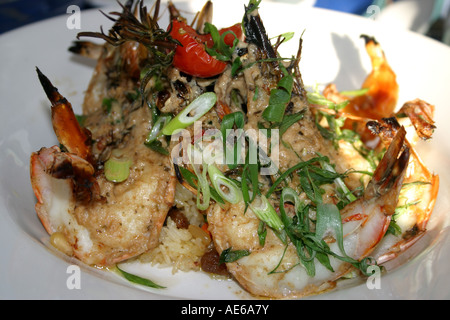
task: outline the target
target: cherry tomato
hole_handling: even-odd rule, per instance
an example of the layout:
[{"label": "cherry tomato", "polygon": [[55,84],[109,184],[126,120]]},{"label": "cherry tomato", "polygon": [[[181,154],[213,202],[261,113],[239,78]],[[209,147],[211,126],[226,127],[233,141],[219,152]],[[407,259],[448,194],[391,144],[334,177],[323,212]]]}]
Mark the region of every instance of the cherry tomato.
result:
[{"label": "cherry tomato", "polygon": [[[244,40],[241,24],[242,23],[238,23],[230,27],[220,29],[219,32],[220,36],[226,32],[231,31],[235,34],[238,39]],[[235,39],[235,37],[232,33],[228,33],[225,37],[224,40],[225,44],[226,44],[231,47],[232,46]],[[206,41],[206,45],[210,48],[212,48],[214,44],[212,38],[210,34],[206,34],[201,36],[204,41]]]},{"label": "cherry tomato", "polygon": [[[170,35],[175,39],[179,41],[182,45],[177,47],[173,62],[173,65],[181,71],[190,75],[203,78],[212,77],[222,73],[225,69],[228,63],[216,59],[210,55],[205,50],[205,46],[212,47],[213,45],[213,41],[211,35],[207,34],[203,35],[197,33],[192,27],[181,21],[173,20]],[[232,30],[238,37],[242,37],[242,32],[239,24],[235,24],[237,25],[227,28],[219,30],[220,35],[229,30]],[[227,45],[232,45],[234,38],[233,34],[228,34],[224,40]]]}]

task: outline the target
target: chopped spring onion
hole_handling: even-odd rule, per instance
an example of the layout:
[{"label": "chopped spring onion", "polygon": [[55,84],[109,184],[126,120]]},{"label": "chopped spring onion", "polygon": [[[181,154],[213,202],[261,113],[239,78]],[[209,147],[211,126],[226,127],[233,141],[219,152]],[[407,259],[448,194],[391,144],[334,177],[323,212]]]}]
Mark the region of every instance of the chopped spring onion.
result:
[{"label": "chopped spring onion", "polygon": [[369,88],[365,88],[361,89],[348,91],[343,91],[339,93],[344,96],[348,96],[355,97],[365,95],[369,90]]},{"label": "chopped spring onion", "polygon": [[[330,262],[329,256],[332,256],[343,261],[350,263],[367,275],[367,271],[368,263],[373,262],[372,258],[365,258],[360,262],[348,256],[345,252],[343,241],[343,234],[341,216],[338,207],[333,204],[318,203],[316,211],[316,219],[315,232],[310,229],[308,219],[308,206],[301,202],[295,190],[287,187],[282,190],[280,201],[280,208],[281,218],[285,226],[285,230],[291,241],[297,249],[298,256],[302,264],[306,269],[309,276],[315,276],[316,270],[314,259],[331,271],[334,272]],[[335,240],[342,255],[339,255],[331,250],[323,238],[331,235]],[[294,204],[296,213],[296,218],[290,218],[286,213],[284,207],[286,202]]]},{"label": "chopped spring onion", "polygon": [[[212,37],[214,44],[212,48],[205,47],[205,50],[212,56],[221,61],[232,61],[233,55],[233,51],[234,53],[236,47],[239,42],[239,39],[233,31],[229,30],[220,35],[219,32],[215,26],[207,22],[206,21],[204,28],[204,33],[210,33]],[[234,37],[233,44],[234,45],[230,46],[225,43],[225,38],[228,34],[232,34]]]},{"label": "chopped spring onion", "polygon": [[264,111],[262,115],[265,120],[271,122],[281,122],[285,114],[285,110],[291,98],[292,89],[294,80],[292,75],[285,75],[278,83],[277,89],[272,89],[270,94],[269,103],[267,107]]},{"label": "chopped spring onion", "polygon": [[[222,133],[223,149],[226,153],[226,154],[230,154],[233,150],[229,150],[227,147],[227,139],[230,134],[232,129],[236,126],[237,129],[243,129],[245,123],[244,114],[241,112],[235,112],[226,115],[223,117],[220,129],[221,133]],[[239,154],[238,147],[241,145],[238,143],[234,143],[234,153],[231,153],[234,155],[233,164],[229,165],[230,169],[234,169],[237,165],[238,158]]]},{"label": "chopped spring onion", "polygon": [[301,211],[302,210],[304,205],[303,204],[300,200],[300,199],[296,191],[289,187],[285,187],[287,188],[283,188],[281,195],[280,204],[280,212],[284,212],[284,204],[287,202],[294,204],[295,210],[296,213]]},{"label": "chopped spring onion", "polygon": [[104,169],[105,176],[107,180],[112,182],[119,183],[124,181],[129,177],[130,167],[132,163],[129,159],[119,159],[112,157],[105,162]]},{"label": "chopped spring onion", "polygon": [[269,202],[267,198],[263,194],[262,196],[257,197],[254,202],[249,205],[252,210],[257,217],[268,225],[268,226],[277,231],[283,231],[284,225],[280,218],[273,207]]},{"label": "chopped spring onion", "polygon": [[[198,179],[196,175],[187,169],[180,166],[180,167],[176,166],[177,170],[179,170],[182,179],[188,183],[192,188],[197,188],[197,183],[195,182],[199,180]],[[224,200],[218,194],[213,187],[210,187],[210,195],[213,200],[219,203],[224,204],[225,204]]]},{"label": "chopped spring onion", "polygon": [[209,203],[211,198],[210,187],[207,178],[207,171],[208,165],[205,163],[203,163],[203,168],[201,172],[200,165],[194,163],[193,158],[196,152],[201,152],[193,146],[188,144],[188,157],[191,164],[194,170],[195,175],[196,175],[198,180],[197,191],[198,192],[197,199],[197,208],[201,210],[205,210],[209,207]]},{"label": "chopped spring onion", "polygon": [[307,95],[308,102],[312,104],[318,105],[325,106],[329,108],[334,108],[334,107],[336,104],[334,102],[327,99],[324,96],[317,92],[308,92]]},{"label": "chopped spring onion", "polygon": [[163,128],[162,133],[165,135],[171,135],[177,131],[185,128],[189,126],[199,119],[211,109],[215,104],[217,100],[216,94],[212,92],[208,92],[203,94],[198,97],[193,101],[173,119]]},{"label": "chopped spring onion", "polygon": [[[207,168],[203,167],[203,171],[199,173],[199,167],[198,169],[197,165],[193,165],[194,169],[194,171],[196,174],[198,178],[198,186],[197,188],[200,195],[200,192],[202,196],[197,196],[197,207],[201,210],[205,210],[209,207],[210,197],[211,197],[210,192],[209,185],[206,176],[207,172]],[[203,200],[203,202],[199,201]]]},{"label": "chopped spring onion", "polygon": [[[357,200],[356,196],[350,191],[342,179],[343,178],[337,177],[334,181],[337,186],[348,200],[350,202]],[[336,173],[335,169],[328,162],[324,161],[320,161],[322,168],[333,173]]]},{"label": "chopped spring onion", "polygon": [[[308,218],[309,208],[300,199],[296,191],[291,188],[287,187],[283,189],[281,194],[279,211],[280,209],[281,218],[285,226],[285,230],[293,245],[296,247],[297,253],[301,263],[305,268],[309,276],[313,277],[316,273],[315,268],[314,259],[320,257],[321,253],[317,252],[316,241],[310,229],[309,216]],[[295,216],[291,218],[287,214],[285,210],[285,203],[293,203],[295,210]]]},{"label": "chopped spring onion", "polygon": [[341,217],[340,212],[336,205],[332,204],[326,204],[322,203],[317,205],[316,219],[317,217],[315,235],[318,241],[322,240],[326,236],[331,234],[336,240],[342,255],[346,256],[343,243],[343,233]]},{"label": "chopped spring onion", "polygon": [[344,101],[340,103],[336,103],[324,97],[324,96],[317,92],[308,92],[307,95],[308,102],[312,104],[324,106],[328,108],[333,110],[338,111],[342,109],[348,105],[349,101],[347,100]]},{"label": "chopped spring onion", "polygon": [[281,34],[278,36],[271,38],[271,40],[276,39],[279,37],[284,38],[283,42],[285,43],[286,42],[290,40],[295,36],[295,32],[288,32]]},{"label": "chopped spring onion", "polygon": [[286,178],[292,173],[308,166],[315,162],[325,160],[328,158],[326,157],[316,157],[304,162],[301,162],[294,166],[289,169],[282,174],[280,176],[272,185],[271,187],[266,194],[266,197],[270,197],[270,196]]},{"label": "chopped spring onion", "polygon": [[145,144],[149,144],[156,140],[160,135],[161,134],[161,130],[169,123],[172,117],[170,116],[160,116],[153,126],[145,142]]},{"label": "chopped spring onion", "polygon": [[234,204],[239,203],[242,199],[242,195],[241,190],[237,187],[235,183],[224,175],[217,167],[212,164],[208,165],[208,171],[209,177],[214,188],[221,197],[228,202]]}]

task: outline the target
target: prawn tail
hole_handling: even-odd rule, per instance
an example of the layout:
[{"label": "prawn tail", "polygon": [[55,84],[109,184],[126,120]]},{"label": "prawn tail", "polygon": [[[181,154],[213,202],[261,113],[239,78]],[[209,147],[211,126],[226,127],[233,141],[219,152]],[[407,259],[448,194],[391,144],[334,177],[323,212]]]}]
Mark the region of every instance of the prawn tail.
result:
[{"label": "prawn tail", "polygon": [[383,206],[386,215],[390,216],[394,214],[407,169],[411,153],[409,147],[405,145],[406,131],[403,126],[398,132],[389,147],[376,169],[372,179],[368,185],[364,196],[366,200],[373,198],[382,198]]}]

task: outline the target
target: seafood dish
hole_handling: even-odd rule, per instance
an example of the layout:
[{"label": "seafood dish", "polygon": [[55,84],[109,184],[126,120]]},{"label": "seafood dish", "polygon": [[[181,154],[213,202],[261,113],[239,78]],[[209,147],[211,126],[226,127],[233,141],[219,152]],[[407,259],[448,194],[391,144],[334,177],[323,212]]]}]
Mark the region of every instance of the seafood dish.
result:
[{"label": "seafood dish", "polygon": [[[278,51],[291,37],[290,33],[270,37],[258,9],[265,4],[260,0],[251,0],[226,28],[217,28],[213,23],[213,3],[208,0],[191,22],[173,2],[168,2],[169,25],[159,25],[163,5],[157,0],[150,9],[140,1],[128,1],[121,5],[121,11],[103,14],[114,23],[110,30],[80,32],[69,51],[96,61],[96,66],[84,97],[81,114],[75,114],[71,104],[52,82],[50,75],[37,66],[37,77],[51,105],[51,121],[59,144],[34,151],[30,158],[30,180],[36,199],[36,212],[54,247],[87,265],[117,271],[128,279],[137,279],[120,269],[120,263],[131,260],[172,269],[173,273],[193,270],[235,281],[255,298],[286,299],[301,298],[328,292],[346,279],[367,277],[416,243],[424,235],[438,195],[440,177],[425,166],[415,146],[421,141],[431,139],[435,129],[433,105],[423,100],[398,101],[400,85],[380,42],[371,35],[360,35],[373,68],[361,85],[353,91],[340,91],[333,82],[321,89],[307,87],[303,82],[301,70],[303,39],[299,38],[298,49],[292,57],[283,57]],[[157,278],[151,280],[150,287],[161,288]],[[103,43],[91,42],[92,38],[100,39]]]}]

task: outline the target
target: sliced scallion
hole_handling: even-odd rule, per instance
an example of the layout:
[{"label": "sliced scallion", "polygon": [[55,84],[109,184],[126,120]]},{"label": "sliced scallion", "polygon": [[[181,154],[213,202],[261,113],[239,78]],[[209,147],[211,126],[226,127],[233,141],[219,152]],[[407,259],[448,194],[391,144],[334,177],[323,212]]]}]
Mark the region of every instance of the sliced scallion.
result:
[{"label": "sliced scallion", "polygon": [[282,121],[285,114],[285,109],[291,98],[292,89],[293,85],[293,78],[290,74],[281,79],[276,89],[272,89],[270,94],[269,103],[267,107],[264,111],[262,115],[265,120],[271,122],[275,122],[277,123]]},{"label": "sliced scallion", "polygon": [[[344,195],[348,200],[350,202],[357,200],[356,196],[350,191],[344,182],[341,177],[337,177],[334,181],[335,181],[335,183]],[[320,161],[322,168],[333,173],[336,173],[335,169],[328,162],[324,161]]]},{"label": "sliced scallion", "polygon": [[343,233],[341,217],[340,212],[336,205],[332,204],[326,204],[322,203],[317,205],[316,218],[317,218],[315,235],[316,239],[320,241],[326,236],[331,234],[335,239],[337,243],[342,255],[346,256],[343,243]]},{"label": "sliced scallion", "polygon": [[265,196],[261,195],[261,196],[257,197],[254,202],[249,205],[252,210],[257,217],[264,222],[271,228],[277,231],[283,231],[284,225],[280,218],[273,207]]},{"label": "sliced scallion", "polygon": [[328,158],[326,157],[316,157],[304,162],[301,162],[294,166],[289,169],[282,174],[280,176],[272,185],[271,187],[266,194],[266,197],[270,197],[270,196],[287,177],[292,173],[308,166],[315,162],[325,160]]},{"label": "sliced scallion", "polygon": [[[219,32],[215,26],[207,22],[206,21],[204,28],[204,33],[210,33],[214,44],[212,48],[205,47],[205,50],[212,56],[221,61],[232,61],[232,56],[238,43],[239,43],[239,39],[233,31],[229,30],[220,35]],[[225,43],[225,37],[229,34],[234,36],[233,44],[230,46]]]},{"label": "sliced scallion", "polygon": [[348,91],[344,91],[340,92],[341,95],[346,96],[356,97],[364,95],[369,91],[369,88],[365,88],[361,89]]},{"label": "sliced scallion", "polygon": [[119,183],[127,180],[130,172],[130,167],[132,163],[129,159],[119,159],[112,157],[105,162],[104,169],[105,176],[107,180],[112,182]]},{"label": "sliced scallion", "polygon": [[336,103],[328,99],[321,94],[317,92],[308,92],[307,95],[308,102],[312,104],[328,107],[326,108],[337,111],[341,110],[349,104],[349,101],[347,100],[344,101],[339,103]]},{"label": "sliced scallion", "polygon": [[[198,177],[193,173],[187,169],[180,166],[178,169],[182,175],[182,179],[184,179],[190,186],[194,188],[198,188],[197,185],[196,181],[198,181]],[[213,200],[221,204],[225,204],[224,200],[223,200],[215,190],[214,188],[210,186],[210,195]]]},{"label": "sliced scallion", "polygon": [[170,116],[160,116],[153,126],[145,142],[145,144],[150,144],[154,141],[160,136],[161,132],[161,131],[170,121],[172,117]]},{"label": "sliced scallion", "polygon": [[208,171],[209,177],[214,188],[221,197],[228,202],[234,204],[239,203],[242,199],[242,195],[241,191],[232,180],[228,178],[214,165],[210,164],[208,167]]},{"label": "sliced scallion", "polygon": [[[197,207],[201,210],[205,210],[209,207],[210,197],[211,197],[210,192],[209,185],[206,177],[207,171],[208,170],[204,167],[202,172],[200,173],[198,169],[195,169],[194,170],[198,178],[199,183],[198,185],[198,189],[199,195],[201,194],[202,196],[197,196]],[[197,166],[195,165],[194,165],[194,169]]]},{"label": "sliced scallion", "polygon": [[307,98],[309,103],[317,105],[325,106],[329,108],[334,108],[335,104],[334,102],[330,100],[325,98],[324,96],[317,92],[307,92]]},{"label": "sliced scallion", "polygon": [[291,188],[287,187],[283,189],[281,194],[280,205],[280,212],[284,211],[284,204],[287,202],[294,204],[295,212],[297,213],[303,210],[304,204],[301,202],[299,197],[296,191]]},{"label": "sliced scallion", "polygon": [[209,207],[209,203],[211,198],[210,188],[209,184],[207,180],[207,171],[208,165],[205,163],[203,163],[201,171],[200,165],[196,164],[193,160],[196,156],[195,153],[201,152],[193,146],[188,144],[188,157],[191,164],[194,170],[195,175],[196,175],[198,180],[197,191],[198,192],[197,199],[197,208],[201,210],[205,210]]},{"label": "sliced scallion", "polygon": [[165,135],[172,135],[177,131],[186,128],[198,120],[212,108],[215,104],[217,100],[216,94],[212,92],[208,92],[203,94],[198,97],[193,101],[173,119],[163,128],[162,133]]}]

